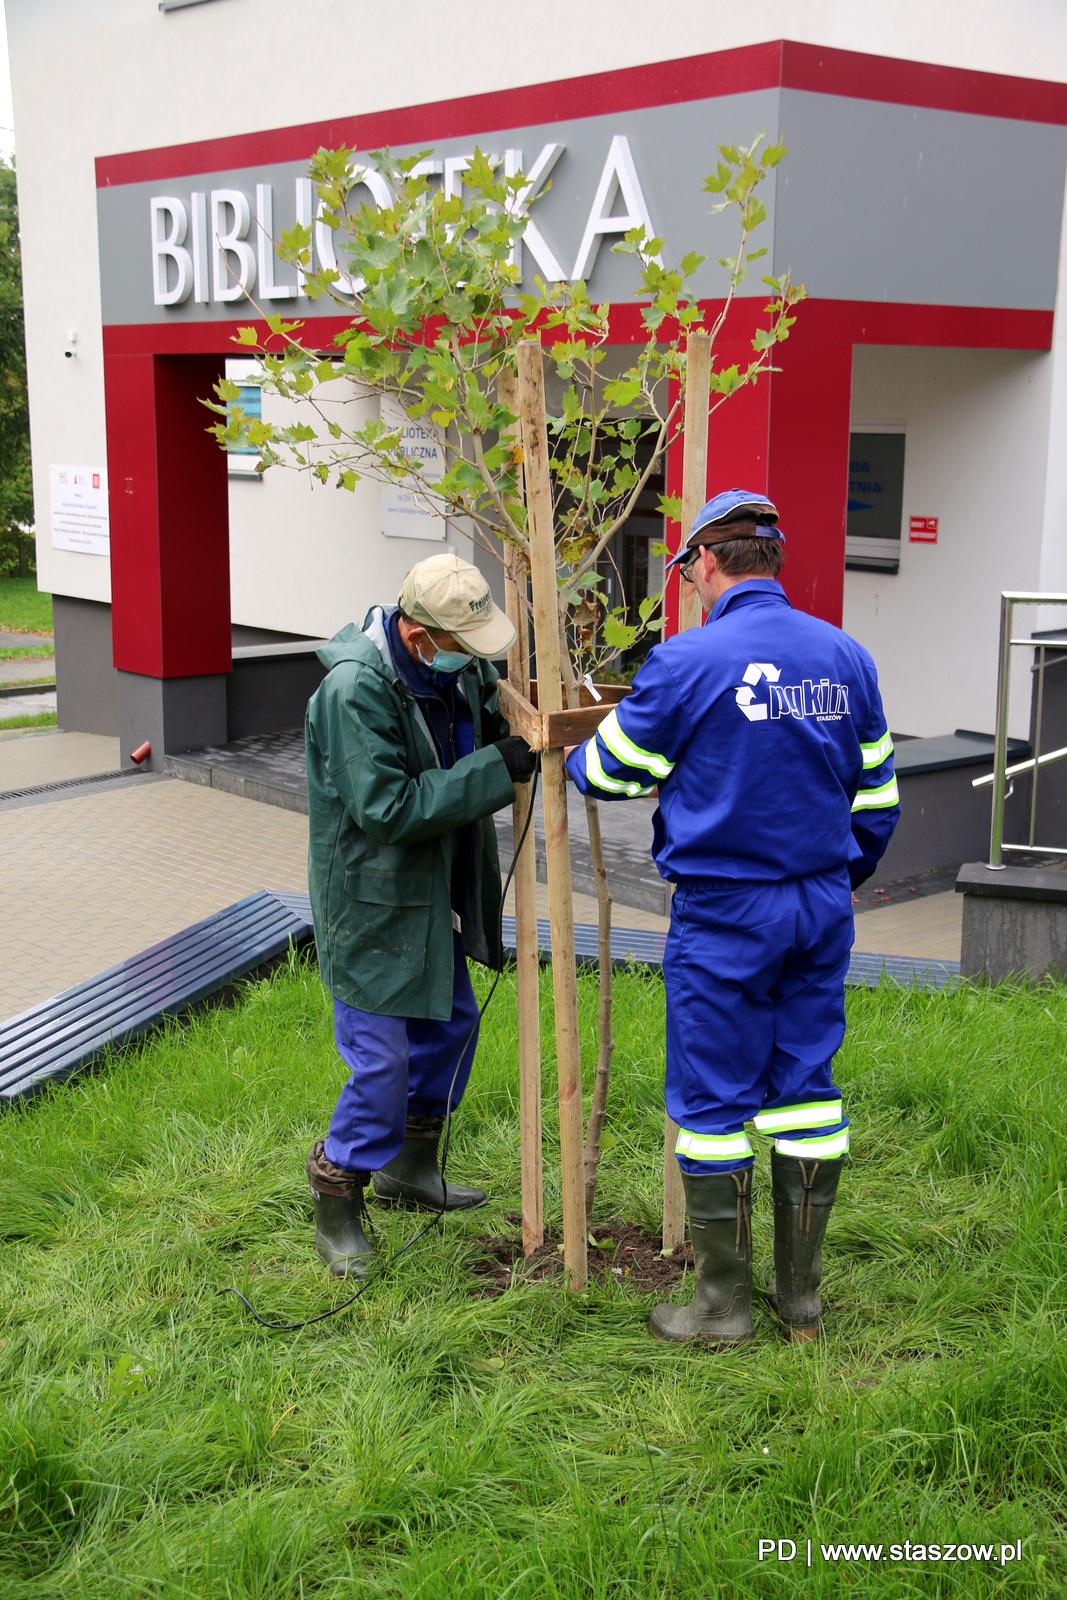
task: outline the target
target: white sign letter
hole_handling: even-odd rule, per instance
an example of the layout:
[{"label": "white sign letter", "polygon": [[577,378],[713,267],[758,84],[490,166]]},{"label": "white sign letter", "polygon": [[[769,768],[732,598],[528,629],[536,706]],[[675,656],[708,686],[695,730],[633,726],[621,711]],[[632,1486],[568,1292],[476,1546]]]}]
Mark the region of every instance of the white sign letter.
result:
[{"label": "white sign letter", "polygon": [[[303,227],[311,227],[313,220],[313,192],[311,180],[306,178],[297,178],[296,183],[296,222]],[[306,297],[305,285],[306,273],[297,267],[297,292],[299,296]],[[309,262],[309,270],[314,271],[313,259]],[[310,254],[313,257],[313,241]]]},{"label": "white sign letter", "polygon": [[[213,298],[217,303],[241,300],[254,285],[256,269],[255,255],[246,238],[251,219],[249,200],[241,190],[225,189],[211,192],[211,221],[213,244]],[[224,227],[224,210],[228,206],[233,214],[232,226]],[[236,255],[239,265],[236,273],[231,272],[228,254]]]},{"label": "white sign letter", "polygon": [[[153,256],[154,303],[159,306],[176,305],[185,302],[192,285],[192,262],[188,251],[183,248],[188,226],[186,207],[181,199],[175,197],[157,196],[150,199],[151,232]],[[169,261],[174,261],[176,269],[176,282],[172,287],[169,283]],[[160,219],[165,215],[167,219],[160,237]]]},{"label": "white sign letter", "polygon": [[[567,274],[535,222],[528,217],[528,209],[562,154],[565,147],[560,142],[544,146],[529,172],[524,174],[528,181],[517,196],[516,215],[528,218],[523,239],[516,244],[511,258],[522,274],[522,244],[526,245],[547,282],[552,283],[566,280]],[[508,149],[505,153],[505,176],[516,176],[522,169],[522,150]]]},{"label": "white sign letter", "polygon": [[273,236],[273,185],[260,183],[256,186],[257,202],[257,226],[259,295],[264,299],[283,299],[293,297],[297,292],[295,286],[278,284],[274,277],[275,258]]},{"label": "white sign letter", "polygon": [[[623,234],[643,224],[647,239],[655,234],[638,177],[628,139],[618,135],[613,138],[587,223],[571,278],[575,280],[587,278],[593,268],[601,240],[606,233]],[[620,188],[626,211],[625,215],[610,215]]]},{"label": "white sign letter", "polygon": [[199,303],[209,303],[210,297],[208,262],[208,243],[206,197],[204,192],[193,192],[191,196],[191,235],[193,266],[193,299]]}]

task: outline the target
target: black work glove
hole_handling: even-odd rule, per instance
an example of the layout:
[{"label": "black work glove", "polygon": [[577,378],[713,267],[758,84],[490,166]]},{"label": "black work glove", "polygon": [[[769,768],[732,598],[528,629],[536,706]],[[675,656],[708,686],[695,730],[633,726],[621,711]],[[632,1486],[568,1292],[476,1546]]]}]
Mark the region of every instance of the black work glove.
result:
[{"label": "black work glove", "polygon": [[511,736],[495,742],[494,747],[501,754],[513,783],[524,783],[529,781],[537,765],[537,755],[530,748],[525,740],[518,736]]}]

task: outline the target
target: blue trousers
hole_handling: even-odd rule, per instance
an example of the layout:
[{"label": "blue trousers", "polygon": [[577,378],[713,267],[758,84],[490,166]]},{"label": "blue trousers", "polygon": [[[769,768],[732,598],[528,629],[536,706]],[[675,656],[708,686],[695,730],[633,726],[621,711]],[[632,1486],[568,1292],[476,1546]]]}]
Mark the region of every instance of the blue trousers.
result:
[{"label": "blue trousers", "polygon": [[850,884],[845,869],[834,873],[772,883],[737,884],[721,880],[689,880],[675,888],[664,958],[667,1016],[665,1108],[681,1129],[675,1151],[683,1171],[695,1174],[736,1170],[751,1165],[754,1158],[745,1125],[750,1120],[785,1153],[829,1160],[844,1155],[848,1145],[848,1124],[832,1074],[832,1061],[845,1033],[844,984],[854,932]]},{"label": "blue trousers", "polygon": [[[334,1000],[335,1040],[350,1075],[337,1101],[325,1145],[326,1158],[349,1170],[378,1171],[401,1152],[407,1115],[444,1115],[453,1078],[452,1108],[459,1104],[468,1082],[476,1048],[478,1012],[460,936],[456,932],[452,1015],[446,1020],[406,1018],[372,1014]],[[464,1056],[456,1072],[461,1050]]]}]

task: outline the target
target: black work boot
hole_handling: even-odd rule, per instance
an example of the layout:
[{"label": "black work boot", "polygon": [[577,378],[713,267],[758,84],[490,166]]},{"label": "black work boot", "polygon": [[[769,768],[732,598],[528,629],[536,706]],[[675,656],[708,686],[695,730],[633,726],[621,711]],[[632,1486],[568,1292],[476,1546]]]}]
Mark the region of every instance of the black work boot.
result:
[{"label": "black work boot", "polygon": [[794,1343],[813,1342],[818,1336],[822,1307],[819,1291],[822,1274],[822,1247],[830,1211],[835,1200],[844,1158],[825,1160],[784,1155],[772,1148],[771,1156],[774,1233],[775,1283],[766,1297]]},{"label": "black work boot", "polygon": [[378,1201],[387,1206],[402,1206],[433,1211],[479,1208],[488,1198],[483,1190],[454,1184],[443,1180],[438,1163],[438,1148],[445,1117],[428,1115],[407,1117],[404,1143],[401,1152],[381,1170],[373,1174],[373,1191]]},{"label": "black work boot", "polygon": [[365,1235],[366,1207],[363,1193],[369,1176],[367,1172],[345,1169],[330,1161],[324,1152],[324,1140],[314,1143],[307,1159],[307,1169],[314,1205],[316,1230],[315,1239],[316,1250],[334,1276],[365,1277],[374,1265],[374,1248]]},{"label": "black work boot", "polygon": [[751,1169],[700,1176],[681,1173],[695,1261],[696,1286],[693,1299],[688,1306],[657,1305],[651,1314],[649,1329],[655,1338],[678,1342],[698,1340],[713,1348],[742,1342],[752,1335]]}]

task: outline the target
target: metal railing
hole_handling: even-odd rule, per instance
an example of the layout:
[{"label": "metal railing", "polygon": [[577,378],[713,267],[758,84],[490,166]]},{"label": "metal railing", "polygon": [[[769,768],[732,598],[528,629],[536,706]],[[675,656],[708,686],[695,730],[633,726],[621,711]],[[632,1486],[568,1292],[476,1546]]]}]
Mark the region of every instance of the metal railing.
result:
[{"label": "metal railing", "polygon": [[[1008,852],[1067,856],[1067,848],[1035,844],[1038,784],[1041,768],[1067,758],[1067,747],[1041,755],[1040,746],[1047,650],[1067,653],[1067,636],[1063,642],[1013,637],[1014,610],[1017,605],[1067,605],[1067,594],[1004,591],[1001,598],[1001,606],[993,773],[973,781],[974,788],[991,785],[993,789],[989,865],[993,869],[1003,868],[1002,853]],[[1032,759],[1008,767],[1007,762],[1008,726],[1010,690],[1011,652],[1012,647],[1027,647],[1038,652],[1038,687],[1034,721],[1034,747]],[[1027,844],[1006,844],[1003,840],[1004,804],[1014,789],[1005,785],[1024,772],[1033,772],[1030,802],[1029,836]]]}]

